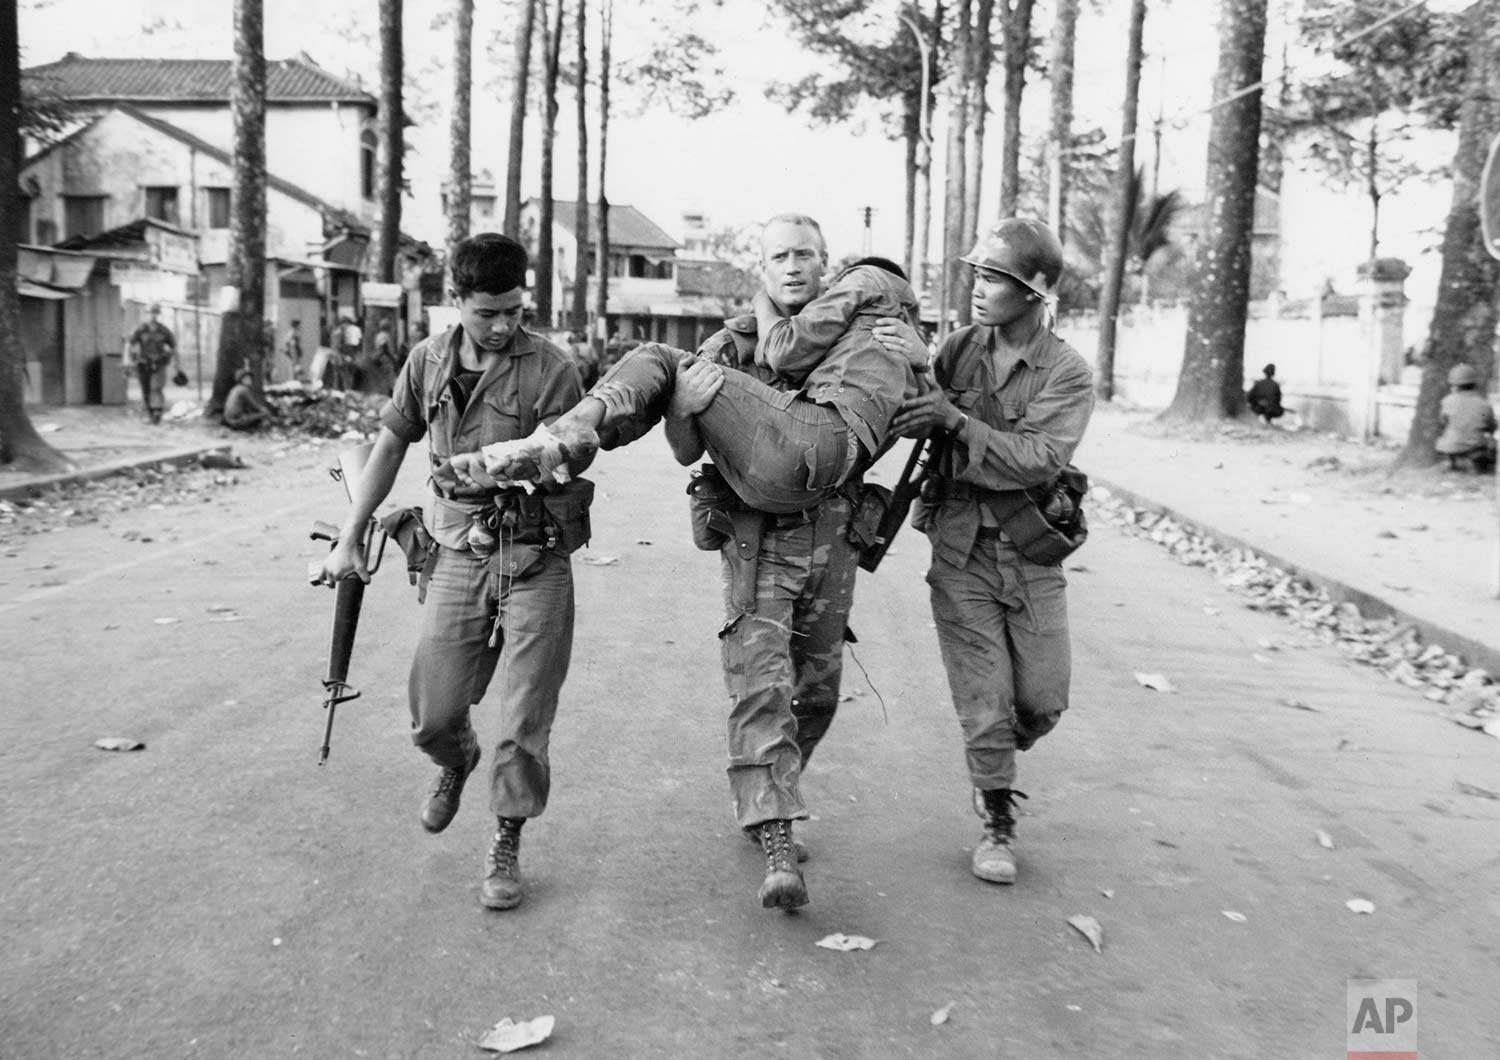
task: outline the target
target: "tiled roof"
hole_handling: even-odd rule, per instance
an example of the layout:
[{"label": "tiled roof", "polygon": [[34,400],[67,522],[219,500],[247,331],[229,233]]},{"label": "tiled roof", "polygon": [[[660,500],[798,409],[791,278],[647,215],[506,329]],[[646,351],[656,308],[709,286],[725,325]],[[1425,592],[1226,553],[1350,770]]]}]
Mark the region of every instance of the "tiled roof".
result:
[{"label": "tiled roof", "polygon": [[[73,102],[228,102],[233,76],[231,59],[127,59],[91,58],[70,52],[59,61],[25,69],[22,79],[45,87],[49,94]],[[267,103],[348,102],[377,106],[377,101],[372,94],[327,72],[306,56],[267,62]]]},{"label": "tiled roof", "polygon": [[[611,203],[609,211],[609,241],[612,247],[634,247],[672,251],[681,246],[678,242],[633,206]],[[554,200],[554,222],[576,236],[576,202]],[[598,233],[598,211],[591,206],[588,217],[591,236]],[[540,203],[535,198],[530,203]]]}]

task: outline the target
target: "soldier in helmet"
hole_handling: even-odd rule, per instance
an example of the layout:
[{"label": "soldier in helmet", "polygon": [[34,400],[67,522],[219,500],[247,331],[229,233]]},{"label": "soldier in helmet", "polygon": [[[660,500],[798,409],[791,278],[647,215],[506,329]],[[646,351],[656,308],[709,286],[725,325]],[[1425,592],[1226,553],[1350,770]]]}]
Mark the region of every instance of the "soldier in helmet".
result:
[{"label": "soldier in helmet", "polygon": [[[892,428],[906,436],[940,436],[934,471],[913,511],[912,523],[929,536],[933,555],[927,578],[939,643],[963,737],[974,806],[984,825],[970,865],[979,879],[1004,884],[1016,880],[1015,822],[1017,754],[1051,731],[1068,705],[1071,658],[1063,572],[1057,562],[1038,562],[1023,553],[1012,501],[1024,491],[1056,482],[1080,441],[1094,407],[1091,372],[1083,358],[1053,332],[1050,304],[1062,270],[1061,245],[1046,225],[1013,217],[994,225],[962,260],[974,269],[973,325],[956,330],[942,343],[933,365],[938,388],[902,404]],[[911,330],[889,321],[876,328],[876,337],[897,347],[917,341]]]},{"label": "soldier in helmet", "polygon": [[1478,373],[1469,364],[1458,364],[1448,374],[1450,393],[1444,396],[1440,405],[1441,434],[1435,445],[1437,453],[1447,457],[1451,469],[1457,469],[1460,460],[1468,459],[1477,473],[1492,470],[1496,461],[1496,442],[1494,436],[1497,426],[1495,412],[1486,399],[1477,389]]}]

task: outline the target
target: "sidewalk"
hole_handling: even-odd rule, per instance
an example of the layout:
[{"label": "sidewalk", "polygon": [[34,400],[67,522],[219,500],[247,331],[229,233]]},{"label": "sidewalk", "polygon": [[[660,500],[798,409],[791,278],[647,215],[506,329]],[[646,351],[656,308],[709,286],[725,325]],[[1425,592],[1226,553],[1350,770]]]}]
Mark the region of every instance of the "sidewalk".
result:
[{"label": "sidewalk", "polygon": [[[104,477],[134,467],[159,463],[183,463],[196,461],[208,452],[222,452],[244,445],[244,436],[198,418],[166,419],[154,426],[145,420],[138,402],[120,406],[79,405],[69,406],[27,405],[27,414],[40,435],[76,466],[72,471],[42,475],[18,473],[0,464],[0,501],[21,502],[47,488],[64,483]],[[168,409],[178,400],[192,400],[189,388],[168,388]]]},{"label": "sidewalk", "polygon": [[1100,407],[1074,459],[1096,485],[1109,488],[1134,507],[1164,510],[1231,547],[1244,547],[1328,590],[1335,599],[1353,601],[1368,618],[1392,614],[1415,627],[1425,640],[1460,655],[1470,664],[1500,675],[1500,600],[1495,597],[1500,534],[1493,477],[1434,469],[1391,471],[1396,447],[1353,443],[1331,436],[1236,424],[1218,428],[1167,430],[1154,422],[1154,413]]}]

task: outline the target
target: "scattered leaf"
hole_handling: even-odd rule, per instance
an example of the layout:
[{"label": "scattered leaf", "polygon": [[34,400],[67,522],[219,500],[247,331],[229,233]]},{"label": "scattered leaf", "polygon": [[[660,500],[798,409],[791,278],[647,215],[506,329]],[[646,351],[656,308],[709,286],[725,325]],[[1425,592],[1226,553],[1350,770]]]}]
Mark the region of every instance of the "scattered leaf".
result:
[{"label": "scattered leaf", "polygon": [[1222,915],[1233,922],[1238,923],[1246,923],[1248,919],[1245,914],[1231,910],[1223,910]]},{"label": "scattered leaf", "polygon": [[1090,568],[1082,564],[1077,564],[1073,565],[1069,565],[1067,569],[1072,572],[1085,573],[1090,572]]},{"label": "scattered leaf", "polygon": [[1269,664],[1271,660],[1266,656],[1258,652],[1254,652],[1251,657],[1255,662],[1263,664]]},{"label": "scattered leaf", "polygon": [[1282,697],[1277,701],[1279,705],[1299,710],[1311,712],[1317,712],[1316,708],[1311,706],[1302,700],[1290,697]]},{"label": "scattered leaf", "polygon": [[206,610],[211,613],[230,613],[234,612],[238,609],[230,605],[220,604],[214,604],[209,606]]},{"label": "scattered leaf", "polygon": [[1176,689],[1164,675],[1152,673],[1135,672],[1134,676],[1136,681],[1145,688],[1172,694]]},{"label": "scattered leaf", "polygon": [[1322,829],[1318,829],[1315,833],[1318,844],[1323,848],[1331,850],[1334,849],[1334,842],[1330,834],[1326,831]]},{"label": "scattered leaf", "polygon": [[1393,532],[1389,530],[1381,530],[1375,535],[1377,538],[1388,539],[1396,539],[1397,535]]},{"label": "scattered leaf", "polygon": [[1455,781],[1455,787],[1458,792],[1468,795],[1487,799],[1500,801],[1500,794],[1490,790],[1460,781]]},{"label": "scattered leaf", "polygon": [[1215,616],[1220,614],[1220,608],[1205,605],[1202,609],[1203,614],[1210,616]]},{"label": "scattered leaf", "polygon": [[1107,899],[1113,899],[1115,892],[1113,889],[1101,889],[1100,894]]},{"label": "scattered leaf", "polygon": [[930,1023],[934,1026],[939,1026],[948,1022],[956,1002],[950,1001],[933,1012],[930,1017]]},{"label": "scattered leaf", "polygon": [[501,1053],[507,1053],[538,1044],[551,1036],[556,1020],[552,1015],[544,1015],[528,1021],[514,1022],[508,1017],[501,1020],[482,1037],[478,1044],[480,1048]]},{"label": "scattered leaf", "polygon": [[636,544],[644,546],[649,546],[653,544],[652,540],[646,539],[637,539]]},{"label": "scattered leaf", "polygon": [[618,557],[610,556],[593,556],[592,555],[582,557],[580,562],[586,565],[604,566],[609,565],[615,565],[619,562]]},{"label": "scattered leaf", "polygon": [[135,751],[145,749],[145,744],[134,739],[118,737],[106,737],[95,741],[94,746],[107,751]]},{"label": "scattered leaf", "polygon": [[153,620],[154,624],[163,625],[175,624],[181,621],[178,617],[159,617]]},{"label": "scattered leaf", "polygon": [[1096,952],[1102,952],[1103,930],[1099,922],[1093,917],[1084,915],[1075,915],[1068,918],[1068,923],[1088,940]]},{"label": "scattered leaf", "polygon": [[1375,907],[1374,903],[1366,899],[1360,898],[1346,900],[1346,907],[1356,914],[1364,914],[1366,915],[1375,913]]},{"label": "scattered leaf", "polygon": [[821,947],[843,952],[858,950],[870,950],[879,942],[864,936],[833,933],[817,941],[815,945]]}]

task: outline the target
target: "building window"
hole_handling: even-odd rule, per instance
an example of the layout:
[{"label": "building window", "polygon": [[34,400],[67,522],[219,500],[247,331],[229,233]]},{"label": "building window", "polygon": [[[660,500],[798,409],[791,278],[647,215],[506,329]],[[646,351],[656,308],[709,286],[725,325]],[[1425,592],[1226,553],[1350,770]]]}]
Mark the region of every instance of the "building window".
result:
[{"label": "building window", "polygon": [[144,188],[145,198],[145,217],[158,220],[174,225],[179,225],[178,192],[177,186],[148,186]]},{"label": "building window", "polygon": [[106,227],[104,223],[106,196],[83,196],[71,195],[64,197],[66,238],[89,237],[102,233]]},{"label": "building window", "polygon": [[375,199],[377,138],[372,130],[367,129],[361,134],[360,147],[361,196],[366,199]]},{"label": "building window", "polygon": [[226,229],[230,227],[231,204],[231,192],[229,188],[221,187],[210,187],[205,189],[206,201],[207,225],[208,229]]}]

